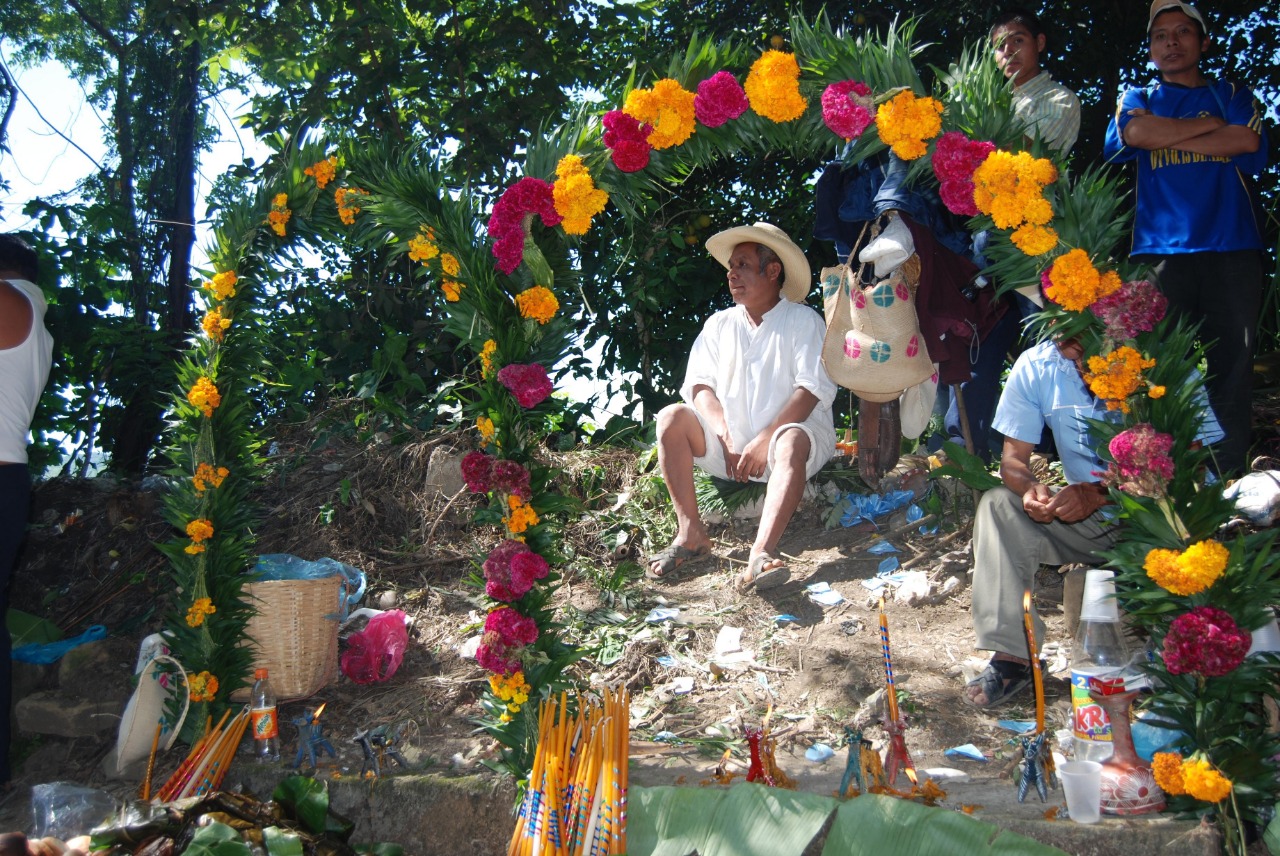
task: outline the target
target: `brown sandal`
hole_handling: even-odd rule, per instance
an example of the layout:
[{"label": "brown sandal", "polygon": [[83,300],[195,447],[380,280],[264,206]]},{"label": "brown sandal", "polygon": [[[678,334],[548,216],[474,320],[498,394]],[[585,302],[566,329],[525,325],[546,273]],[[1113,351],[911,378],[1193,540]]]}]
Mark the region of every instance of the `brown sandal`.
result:
[{"label": "brown sandal", "polygon": [[[751,558],[746,569],[737,577],[736,588],[740,591],[747,591],[753,588],[760,591],[776,588],[786,583],[790,577],[790,570],[784,561],[767,553],[761,553]],[[764,565],[778,562],[778,566],[766,569]]]}]

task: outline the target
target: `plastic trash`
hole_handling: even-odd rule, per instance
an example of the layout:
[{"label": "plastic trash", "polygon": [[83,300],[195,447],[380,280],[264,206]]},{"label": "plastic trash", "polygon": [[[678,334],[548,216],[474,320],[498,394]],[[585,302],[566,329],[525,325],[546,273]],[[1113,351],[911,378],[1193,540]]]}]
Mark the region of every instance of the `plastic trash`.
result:
[{"label": "plastic trash", "polygon": [[354,567],[330,558],[307,560],[288,554],[267,554],[259,556],[253,573],[258,581],[323,579],[336,574],[343,576],[345,581],[339,596],[339,621],[345,621],[351,607],[358,603],[365,592],[367,582],[365,573]]},{"label": "plastic trash", "polygon": [[1031,732],[1035,729],[1035,722],[1030,720],[998,720],[997,725],[1002,728],[1018,734],[1027,734]]},{"label": "plastic trash", "polygon": [[828,745],[821,743],[817,743],[806,750],[805,755],[807,760],[819,763],[825,762],[834,756],[834,750]]},{"label": "plastic trash", "polygon": [[[921,520],[926,516],[923,510],[918,504],[913,504],[908,507],[906,514],[906,519],[908,523],[914,523]],[[920,526],[918,530],[921,535],[936,535],[939,530],[937,524],[930,526]]]},{"label": "plastic trash", "polygon": [[679,609],[670,607],[658,607],[651,610],[646,617],[645,621],[648,623],[656,624],[675,619],[679,614]]},{"label": "plastic trash", "polygon": [[806,586],[811,601],[822,606],[831,606],[836,605],[844,601],[843,596],[837,591],[831,588],[829,584],[825,582],[819,582]]},{"label": "plastic trash", "polygon": [[901,562],[895,557],[891,556],[881,561],[878,567],[877,576],[883,576],[891,573],[899,568]]},{"label": "plastic trash", "polygon": [[944,755],[951,757],[955,757],[964,758],[977,761],[986,762],[988,759],[974,744],[971,743],[951,748],[945,750]]},{"label": "plastic trash", "polygon": [[347,641],[347,648],[340,658],[340,668],[344,675],[360,685],[384,681],[393,676],[401,664],[408,640],[404,611],[398,610],[388,610],[371,619],[365,629],[350,636]]},{"label": "plastic trash", "polygon": [[844,509],[840,521],[842,526],[851,527],[865,520],[874,523],[874,519],[897,510],[907,505],[914,497],[914,491],[890,491],[883,495],[875,494],[847,494],[841,501]]},{"label": "plastic trash", "polygon": [[33,838],[52,837],[65,840],[87,833],[110,820],[117,811],[117,800],[105,791],[65,782],[53,782],[33,786],[31,799],[33,822]]},{"label": "plastic trash", "polygon": [[780,625],[786,623],[794,623],[798,622],[798,618],[796,616],[789,614],[781,614],[774,617],[773,620],[775,623]]},{"label": "plastic trash", "polygon": [[94,625],[78,636],[60,641],[40,644],[34,643],[15,648],[12,652],[12,659],[32,664],[50,664],[56,662],[72,649],[89,642],[101,640],[106,637],[107,631],[104,625]]},{"label": "plastic trash", "polygon": [[899,552],[897,548],[890,542],[885,540],[878,540],[867,549],[867,552],[873,555],[885,555]]}]

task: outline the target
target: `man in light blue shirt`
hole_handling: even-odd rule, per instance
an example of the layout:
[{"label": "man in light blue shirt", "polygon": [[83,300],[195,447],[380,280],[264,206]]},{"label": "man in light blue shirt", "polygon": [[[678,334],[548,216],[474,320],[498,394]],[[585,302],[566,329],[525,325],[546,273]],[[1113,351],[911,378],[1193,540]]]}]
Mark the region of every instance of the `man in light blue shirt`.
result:
[{"label": "man in light blue shirt", "polygon": [[[1023,618],[1023,593],[1031,589],[1040,564],[1095,563],[1100,552],[1111,548],[1119,532],[1104,507],[1109,502],[1107,488],[1097,481],[1106,467],[1095,452],[1098,443],[1091,435],[1089,420],[1104,420],[1115,416],[1085,385],[1080,367],[1084,349],[1073,339],[1043,342],[1023,353],[1014,365],[998,405],[992,427],[1005,436],[999,472],[1004,485],[984,493],[974,521],[974,570],[972,608],[978,648],[994,652],[987,669],[965,687],[967,701],[981,708],[1001,704],[1032,681]],[[1056,492],[1033,476],[1029,460],[1045,426],[1052,429],[1068,486]],[[1224,435],[1207,405],[1200,433],[1201,443],[1215,443]],[[1044,624],[1032,611],[1038,649],[1043,644]]]}]

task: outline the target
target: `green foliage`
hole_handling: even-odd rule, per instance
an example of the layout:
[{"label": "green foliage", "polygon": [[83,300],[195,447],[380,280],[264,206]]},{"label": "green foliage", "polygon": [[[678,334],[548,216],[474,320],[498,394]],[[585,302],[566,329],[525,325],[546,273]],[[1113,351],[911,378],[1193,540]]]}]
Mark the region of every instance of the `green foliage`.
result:
[{"label": "green foliage", "polygon": [[970,453],[962,446],[952,441],[945,441],[942,446],[947,458],[947,463],[930,471],[929,478],[934,479],[953,476],[971,488],[982,491],[988,490],[1001,485],[1001,480],[990,472],[989,467],[979,456]]}]

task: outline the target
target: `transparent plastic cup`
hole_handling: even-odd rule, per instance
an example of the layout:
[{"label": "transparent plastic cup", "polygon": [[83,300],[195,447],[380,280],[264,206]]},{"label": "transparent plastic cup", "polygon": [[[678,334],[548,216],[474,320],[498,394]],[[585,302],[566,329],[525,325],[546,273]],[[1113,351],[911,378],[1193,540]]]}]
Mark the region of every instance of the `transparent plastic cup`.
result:
[{"label": "transparent plastic cup", "polygon": [[1070,819],[1075,822],[1085,824],[1097,823],[1100,819],[1100,794],[1102,765],[1094,761],[1067,761],[1060,766],[1058,771],[1066,799]]}]

